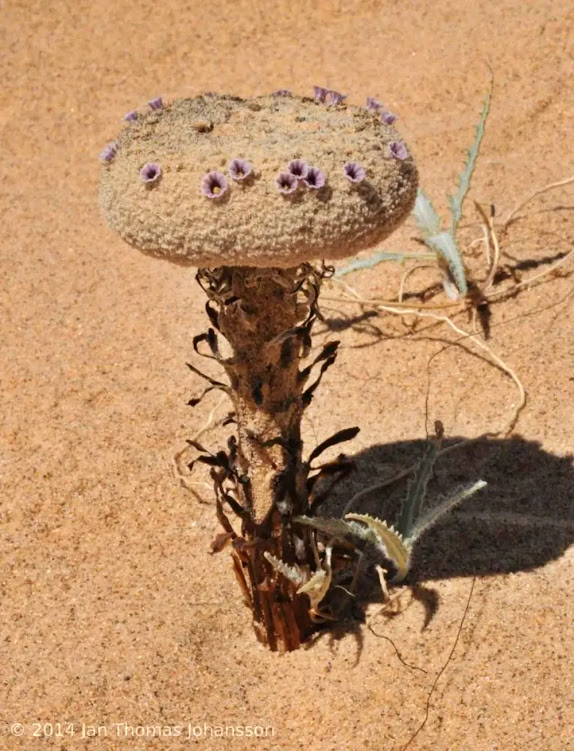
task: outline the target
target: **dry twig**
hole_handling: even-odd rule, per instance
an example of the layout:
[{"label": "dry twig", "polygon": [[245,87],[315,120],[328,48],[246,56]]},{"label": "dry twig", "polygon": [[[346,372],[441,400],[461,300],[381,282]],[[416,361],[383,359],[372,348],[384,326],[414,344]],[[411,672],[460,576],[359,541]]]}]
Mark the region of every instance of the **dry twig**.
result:
[{"label": "dry twig", "polygon": [[535,197],[551,190],[574,182],[574,175],[572,177],[556,182],[547,185],[535,191],[528,197],[519,204],[510,212],[505,221],[502,228],[504,232],[516,214]]}]

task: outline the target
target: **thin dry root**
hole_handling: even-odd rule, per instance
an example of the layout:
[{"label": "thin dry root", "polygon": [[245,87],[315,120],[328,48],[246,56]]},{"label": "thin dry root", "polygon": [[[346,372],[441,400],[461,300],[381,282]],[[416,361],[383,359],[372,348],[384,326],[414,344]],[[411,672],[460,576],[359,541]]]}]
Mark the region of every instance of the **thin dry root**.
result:
[{"label": "thin dry root", "polygon": [[556,182],[547,185],[535,191],[512,210],[507,217],[502,227],[502,231],[505,231],[508,226],[511,222],[515,215],[535,197],[551,190],[574,182],[574,175],[572,177]]}]

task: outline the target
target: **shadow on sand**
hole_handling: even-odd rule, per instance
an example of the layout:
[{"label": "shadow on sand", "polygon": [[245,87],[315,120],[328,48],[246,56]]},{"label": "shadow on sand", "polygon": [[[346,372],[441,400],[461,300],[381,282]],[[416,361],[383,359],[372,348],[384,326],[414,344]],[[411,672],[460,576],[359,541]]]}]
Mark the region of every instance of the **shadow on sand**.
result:
[{"label": "shadow on sand", "polygon": [[[456,487],[482,479],[487,481],[488,486],[447,514],[423,536],[415,549],[412,567],[407,580],[409,584],[423,580],[531,570],[560,557],[574,539],[574,464],[572,456],[559,457],[544,451],[539,443],[514,438],[507,440],[484,440],[450,452],[439,458],[435,466],[434,478],[430,480],[424,508],[432,506]],[[383,445],[376,445],[352,457],[358,469],[338,486],[319,512],[323,516],[339,516],[350,497],[370,486],[383,481],[418,461],[424,453],[425,441],[409,441]],[[353,508],[354,512],[371,514],[393,523],[408,488],[406,479],[388,488],[368,494]],[[453,438],[444,443],[444,447],[463,439]]]},{"label": "shadow on sand", "polygon": [[[457,486],[469,484],[479,479],[487,480],[488,486],[447,514],[421,538],[414,551],[411,569],[403,585],[411,587],[414,598],[423,601],[427,611],[426,626],[438,608],[438,595],[432,587],[432,581],[457,577],[485,576],[532,570],[560,557],[574,540],[574,466],[572,456],[558,457],[543,450],[539,443],[513,438],[506,440],[484,440],[447,453],[437,461],[423,509],[432,506]],[[419,461],[424,452],[425,441],[419,440],[374,446],[353,456],[357,469],[336,488],[319,510],[318,515],[340,517],[350,497],[377,483],[381,483]],[[352,510],[394,522],[407,489],[407,478],[391,486],[365,495]],[[336,640],[350,631],[356,633],[367,604],[381,601],[381,592],[372,577],[372,586],[367,587],[351,618],[328,629],[330,636]],[[444,447],[463,439],[453,438],[444,442]]]}]

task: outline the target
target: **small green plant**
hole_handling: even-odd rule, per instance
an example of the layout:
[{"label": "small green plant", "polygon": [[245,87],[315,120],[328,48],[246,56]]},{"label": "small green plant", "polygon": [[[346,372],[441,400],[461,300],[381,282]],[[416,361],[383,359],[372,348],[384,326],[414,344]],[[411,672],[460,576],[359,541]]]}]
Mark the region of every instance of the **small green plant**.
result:
[{"label": "small green plant", "polygon": [[368,515],[349,512],[350,502],[343,513],[345,518],[328,518],[301,516],[294,518],[294,522],[314,528],[326,537],[330,546],[338,541],[353,545],[358,551],[365,551],[369,548],[375,559],[391,561],[394,566],[395,572],[389,583],[399,583],[404,580],[410,568],[413,548],[423,535],[428,530],[446,513],[487,485],[482,479],[469,485],[458,488],[427,511],[422,511],[427,489],[442,442],[443,434],[443,425],[437,421],[435,428],[435,435],[428,443],[424,454],[408,486],[407,494],[400,511],[395,526],[390,525],[384,520]]},{"label": "small green plant", "polygon": [[442,220],[424,191],[419,188],[414,208],[412,213],[430,253],[400,252],[380,252],[366,258],[355,261],[343,267],[336,272],[335,277],[339,278],[354,271],[365,268],[373,268],[383,261],[398,261],[402,263],[410,259],[422,260],[432,258],[436,259],[443,274],[443,285],[446,293],[452,299],[458,299],[467,296],[468,286],[464,264],[460,250],[457,244],[456,233],[462,214],[464,201],[468,193],[480,148],[490,107],[491,89],[485,98],[472,147],[468,151],[464,171],[459,175],[457,192],[454,196],[448,195],[448,201],[451,215],[448,229],[444,229]]}]

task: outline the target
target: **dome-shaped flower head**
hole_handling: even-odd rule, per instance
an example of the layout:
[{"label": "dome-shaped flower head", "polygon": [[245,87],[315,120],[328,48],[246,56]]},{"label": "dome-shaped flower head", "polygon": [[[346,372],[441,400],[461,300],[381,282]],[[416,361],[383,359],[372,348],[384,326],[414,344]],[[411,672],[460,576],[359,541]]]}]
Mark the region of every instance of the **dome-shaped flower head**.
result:
[{"label": "dome-shaped flower head", "polygon": [[131,122],[136,121],[138,118],[138,113],[134,110],[133,110],[129,112],[122,118],[124,121]]},{"label": "dome-shaped flower head", "polygon": [[381,113],[381,121],[385,124],[390,125],[394,123],[397,119],[396,115],[387,110],[383,109]]},{"label": "dome-shaped flower head", "polygon": [[161,110],[163,107],[163,102],[161,97],[157,97],[149,101],[148,102],[149,107],[153,110]]},{"label": "dome-shaped flower head", "polygon": [[326,101],[326,98],[329,91],[325,88],[317,86],[314,86],[314,98],[315,102],[318,102],[322,103]]},{"label": "dome-shaped flower head", "polygon": [[292,96],[292,92],[290,90],[286,89],[279,89],[272,93],[272,96],[279,97],[290,97]]},{"label": "dome-shaped flower head", "polygon": [[329,90],[327,93],[327,96],[329,103],[335,105],[342,104],[347,97],[347,96],[333,90]]},{"label": "dome-shaped flower head", "polygon": [[362,182],[365,178],[366,174],[365,169],[361,165],[356,162],[347,162],[344,166],[344,173],[346,178],[353,183],[358,183]]},{"label": "dome-shaped flower head", "polygon": [[295,176],[299,180],[303,179],[307,176],[309,169],[308,164],[304,160],[296,159],[289,162],[287,166],[288,172]]},{"label": "dome-shaped flower head", "polygon": [[107,163],[111,162],[114,158],[116,154],[117,150],[117,142],[113,141],[107,144],[100,154],[99,158],[102,162]]},{"label": "dome-shaped flower head", "polygon": [[202,177],[200,188],[201,192],[207,197],[213,199],[221,197],[228,190],[228,184],[224,175],[216,171],[211,171]]},{"label": "dome-shaped flower head", "polygon": [[229,173],[232,179],[239,181],[245,180],[252,172],[253,168],[250,162],[241,158],[235,158],[229,163],[228,168]]},{"label": "dome-shaped flower head", "polygon": [[143,182],[148,184],[156,182],[160,177],[162,172],[159,164],[155,163],[146,163],[140,171],[140,177]]},{"label": "dome-shaped flower head", "polygon": [[297,189],[298,185],[298,181],[297,177],[289,172],[283,171],[278,174],[278,175],[275,181],[278,191],[286,195],[293,193]]},{"label": "dome-shaped flower head", "polygon": [[369,111],[378,111],[384,106],[379,101],[371,97],[367,97],[366,109]]},{"label": "dome-shaped flower head", "polygon": [[408,155],[408,152],[405,145],[402,141],[391,141],[389,144],[389,155],[401,161],[407,159]]},{"label": "dome-shaped flower head", "polygon": [[317,190],[321,188],[325,185],[325,175],[319,168],[315,167],[310,167],[305,178],[303,180],[309,188]]}]

